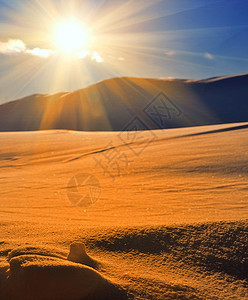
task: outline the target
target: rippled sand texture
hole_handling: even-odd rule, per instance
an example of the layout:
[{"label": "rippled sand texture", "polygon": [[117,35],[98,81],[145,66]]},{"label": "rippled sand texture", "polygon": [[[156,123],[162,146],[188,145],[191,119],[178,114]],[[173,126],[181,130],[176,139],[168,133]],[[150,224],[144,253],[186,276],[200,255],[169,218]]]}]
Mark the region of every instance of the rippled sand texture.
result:
[{"label": "rippled sand texture", "polygon": [[[1,232],[0,240],[1,268],[1,293],[9,293],[9,278],[14,278],[11,287],[15,286],[19,299],[45,299],[55,299],[56,284],[71,291],[71,299],[130,299],[247,299],[247,233],[248,225],[247,221],[248,125],[242,123],[189,128],[139,132],[139,138],[135,140],[129,136],[119,137],[124,133],[114,132],[40,131],[36,132],[0,133],[1,200],[0,204]],[[81,263],[67,260],[70,244],[76,241],[85,244],[90,259]],[[89,186],[82,183],[75,193],[70,179],[93,176],[96,190],[90,190],[92,197],[84,198],[89,192]],[[19,275],[26,280],[35,282],[36,288],[25,295],[27,291],[19,286]],[[94,278],[88,282],[82,274],[88,267]],[[86,199],[96,201],[91,207]],[[100,281],[100,285],[94,284],[96,276]],[[110,157],[117,157],[109,166]],[[78,202],[82,195],[85,202]],[[81,208],[72,204],[81,203]],[[91,288],[91,294],[86,293]]]}]

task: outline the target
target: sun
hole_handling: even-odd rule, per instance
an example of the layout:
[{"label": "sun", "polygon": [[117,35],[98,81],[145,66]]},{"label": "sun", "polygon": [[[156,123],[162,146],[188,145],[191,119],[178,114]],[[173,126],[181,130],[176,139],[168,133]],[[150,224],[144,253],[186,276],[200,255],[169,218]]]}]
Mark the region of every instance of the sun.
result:
[{"label": "sun", "polygon": [[55,39],[56,47],[61,51],[67,54],[72,54],[85,50],[89,37],[88,32],[82,23],[76,20],[67,20],[56,24],[55,29]]}]

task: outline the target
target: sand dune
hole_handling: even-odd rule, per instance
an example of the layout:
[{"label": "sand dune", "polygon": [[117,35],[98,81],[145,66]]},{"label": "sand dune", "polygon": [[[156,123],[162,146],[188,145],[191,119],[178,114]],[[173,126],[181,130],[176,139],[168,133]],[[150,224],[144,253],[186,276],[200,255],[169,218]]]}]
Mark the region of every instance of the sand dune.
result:
[{"label": "sand dune", "polygon": [[[1,202],[0,207],[1,228],[0,251],[0,273],[1,299],[67,299],[133,299],[248,299],[247,282],[248,257],[247,248],[247,200],[247,180],[248,168],[247,139],[248,123],[239,123],[154,131],[124,132],[82,132],[62,130],[0,133]],[[80,243],[85,243],[88,254],[86,255]],[[95,200],[90,203],[81,199]],[[73,242],[70,255],[68,249]],[[93,275],[92,279],[88,276],[85,272]],[[28,289],[25,285],[32,282]]]},{"label": "sand dune", "polygon": [[[109,130],[131,130],[135,127],[142,130],[149,129],[177,128],[181,127],[207,125],[238,122],[247,122],[248,108],[247,104],[248,84],[248,74],[215,78],[203,80],[173,80],[130,78],[115,78],[103,81],[84,89],[69,93],[61,93],[54,95],[34,95],[15,101],[0,105],[0,131],[18,131],[46,129],[58,129],[96,131]],[[135,117],[136,123],[132,124]]]}]

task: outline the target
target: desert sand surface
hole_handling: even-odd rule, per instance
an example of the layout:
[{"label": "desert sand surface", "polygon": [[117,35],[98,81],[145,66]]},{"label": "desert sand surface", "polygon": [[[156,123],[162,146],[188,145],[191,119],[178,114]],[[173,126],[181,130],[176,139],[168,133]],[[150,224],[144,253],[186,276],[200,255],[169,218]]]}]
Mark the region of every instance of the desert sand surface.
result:
[{"label": "desert sand surface", "polygon": [[[85,132],[62,130],[19,132],[0,132],[0,158],[1,178],[0,183],[1,199],[0,203],[1,233],[0,239],[1,271],[1,299],[174,299],[247,299],[248,241],[248,186],[248,122],[164,130],[128,132]],[[66,260],[72,242],[85,243],[88,255],[85,263]],[[78,182],[83,178],[93,178],[93,185],[87,186],[83,180],[79,187],[72,183]],[[81,283],[88,287],[80,290]],[[51,275],[53,284],[48,280]],[[37,289],[28,288],[29,284]]]}]

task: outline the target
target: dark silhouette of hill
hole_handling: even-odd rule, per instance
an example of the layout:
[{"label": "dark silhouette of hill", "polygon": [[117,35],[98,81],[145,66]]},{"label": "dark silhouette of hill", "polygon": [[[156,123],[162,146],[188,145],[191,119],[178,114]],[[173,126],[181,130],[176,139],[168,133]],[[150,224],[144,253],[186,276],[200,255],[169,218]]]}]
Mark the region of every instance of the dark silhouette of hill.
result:
[{"label": "dark silhouette of hill", "polygon": [[89,131],[116,130],[159,129],[241,122],[248,122],[248,74],[220,77],[201,80],[157,79],[129,78],[125,77],[109,79],[80,90],[68,93],[60,93],[53,95],[42,95],[38,94],[0,105],[0,131],[24,131],[52,129],[83,130]]}]

